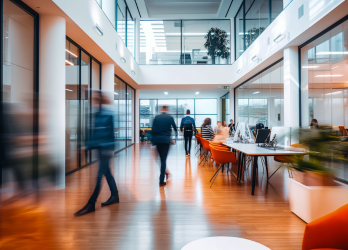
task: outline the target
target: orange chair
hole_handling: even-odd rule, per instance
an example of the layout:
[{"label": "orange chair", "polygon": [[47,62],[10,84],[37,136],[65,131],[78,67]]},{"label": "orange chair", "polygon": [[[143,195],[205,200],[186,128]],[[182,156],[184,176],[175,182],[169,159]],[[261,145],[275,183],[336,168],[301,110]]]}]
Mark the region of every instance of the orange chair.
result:
[{"label": "orange chair", "polygon": [[[295,157],[293,156],[274,156],[274,161],[281,163],[282,163],[274,173],[269,177],[268,176],[268,180],[285,164],[289,164],[293,165],[295,162]],[[302,144],[296,143],[297,144],[292,144],[291,147],[301,148],[305,149],[305,148]],[[290,178],[292,178],[293,177],[292,173],[288,168],[288,173]],[[300,156],[303,160],[303,156],[304,155]]]},{"label": "orange chair", "polygon": [[[220,164],[220,166],[216,173],[213,176],[210,181],[211,182],[213,178],[215,178],[214,179],[210,187],[211,188],[217,176],[220,171],[225,165],[226,164],[232,163],[237,163],[237,161],[234,153],[230,151],[222,150],[218,149],[217,147],[211,146],[210,148],[213,159],[217,164]],[[232,175],[236,180],[238,184],[238,182],[236,178],[228,166],[227,169]]]},{"label": "orange chair", "polygon": [[311,222],[306,225],[303,240],[302,246],[302,250],[348,250],[348,203],[340,208],[335,211],[320,218]]},{"label": "orange chair", "polygon": [[201,158],[202,158],[199,164],[200,164],[204,161],[203,167],[205,164],[208,160],[210,153],[211,155],[210,150],[209,141],[205,140],[207,139],[201,138],[201,141],[204,151]]}]

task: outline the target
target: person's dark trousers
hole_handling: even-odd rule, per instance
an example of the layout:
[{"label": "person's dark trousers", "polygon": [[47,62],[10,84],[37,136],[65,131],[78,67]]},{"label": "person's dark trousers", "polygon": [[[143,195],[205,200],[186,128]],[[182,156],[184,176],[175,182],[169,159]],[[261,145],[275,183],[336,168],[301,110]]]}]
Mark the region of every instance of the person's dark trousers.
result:
[{"label": "person's dark trousers", "polygon": [[89,203],[94,203],[96,202],[100,192],[101,186],[102,177],[105,176],[111,192],[111,196],[118,196],[118,191],[115,180],[114,179],[110,170],[109,164],[112,156],[113,156],[113,150],[109,150],[99,149],[99,160],[100,160],[98,173],[97,178],[96,186],[94,191],[92,195],[89,200]]},{"label": "person's dark trousers", "polygon": [[193,132],[191,131],[184,131],[185,148],[185,152],[187,156],[191,151],[191,147],[192,137]]},{"label": "person's dark trousers", "polygon": [[157,150],[160,158],[161,164],[160,184],[164,183],[165,174],[166,166],[166,161],[169,150],[170,144],[164,143],[158,143],[157,145],[156,143]]}]

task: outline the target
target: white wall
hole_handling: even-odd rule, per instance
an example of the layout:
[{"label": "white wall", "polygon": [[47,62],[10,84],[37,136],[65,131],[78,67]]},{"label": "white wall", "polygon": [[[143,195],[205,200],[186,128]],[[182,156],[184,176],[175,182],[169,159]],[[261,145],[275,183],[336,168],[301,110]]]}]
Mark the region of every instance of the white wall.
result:
[{"label": "white wall", "polygon": [[[139,77],[138,70],[138,65],[117,33],[115,29],[98,4],[95,0],[72,1],[62,0],[52,0],[55,4],[73,20],[117,65],[118,65],[135,81],[137,82]],[[110,12],[113,4],[109,1],[105,0],[105,7],[104,11]],[[104,36],[100,36],[95,29],[96,23],[103,29]],[[126,59],[126,64],[121,61],[122,57]],[[132,69],[137,73],[135,75],[131,74]],[[88,51],[88,46],[83,48]],[[117,51],[116,48],[116,43],[117,45]],[[104,0],[103,1],[104,6]]]}]

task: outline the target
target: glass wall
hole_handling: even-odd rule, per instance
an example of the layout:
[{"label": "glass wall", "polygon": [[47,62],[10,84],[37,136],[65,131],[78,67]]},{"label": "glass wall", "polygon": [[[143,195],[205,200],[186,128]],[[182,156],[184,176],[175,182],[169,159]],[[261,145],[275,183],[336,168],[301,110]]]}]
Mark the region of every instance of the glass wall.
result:
[{"label": "glass wall", "polygon": [[301,93],[303,102],[302,107],[303,120],[302,125],[307,127],[312,119],[317,119],[319,125],[340,126],[348,127],[348,62],[348,21],[346,21],[330,31],[301,48]]},{"label": "glass wall", "polygon": [[228,92],[228,93],[221,97],[222,106],[221,104],[222,112],[222,121],[226,121],[227,124],[231,123],[230,122],[230,92]]},{"label": "glass wall", "polygon": [[115,76],[114,81],[115,82],[114,87],[114,112],[115,134],[115,151],[121,150],[134,143],[134,108],[135,90],[130,86],[122,80],[119,77]]},{"label": "glass wall", "polygon": [[[172,21],[140,21],[140,64],[192,64],[196,65],[205,64],[230,64],[230,20],[176,20]],[[219,47],[210,45],[207,41],[207,35],[214,40],[223,37],[225,42]],[[213,28],[215,29],[208,33]]]},{"label": "glass wall", "polygon": [[96,0],[96,1],[110,22],[116,30],[119,36],[129,50],[133,57],[135,56],[135,22],[129,9],[126,0]]},{"label": "glass wall", "polygon": [[[14,180],[20,182],[19,174],[20,174],[31,180],[38,171],[38,165],[32,160],[36,154],[37,145],[34,145],[34,137],[38,132],[38,114],[35,108],[38,102],[37,88],[38,90],[37,71],[38,66],[37,55],[34,50],[35,40],[39,38],[35,36],[35,32],[38,31],[38,14],[29,14],[24,6],[21,8],[22,3],[15,3],[9,0],[1,0],[2,8],[2,37],[3,45],[1,49],[2,61],[2,71],[0,85],[0,188],[4,181]],[[8,161],[5,161],[5,157],[9,155],[16,158],[18,167],[14,165],[10,168],[6,168]],[[6,169],[14,169],[10,173],[3,171],[3,166]],[[32,9],[30,13],[36,13]],[[11,191],[14,187],[10,185]]]},{"label": "glass wall", "polygon": [[257,38],[268,26],[282,11],[288,5],[282,0],[244,0],[241,5],[234,19],[235,25],[235,59],[239,58],[244,52]]},{"label": "glass wall", "polygon": [[85,149],[85,143],[89,137],[89,132],[87,128],[89,128],[92,120],[91,89],[100,89],[100,85],[101,65],[85,51],[76,44],[71,39],[67,38],[66,43],[65,63],[66,67],[66,139],[66,172],[70,172],[94,161],[94,156],[91,151]]},{"label": "glass wall", "polygon": [[[310,42],[300,49],[301,63],[301,103],[302,125],[304,127],[309,126],[312,119],[317,119],[319,126],[326,125],[331,126],[335,129],[340,130],[343,136],[342,131],[347,130],[348,126],[348,21],[343,22],[321,36]],[[347,166],[341,165],[336,167],[336,173],[338,177],[347,181],[348,179],[348,170]]]},{"label": "glass wall", "polygon": [[[160,113],[161,106],[165,105],[169,106],[169,110],[168,114],[172,116],[178,128],[180,127],[181,119],[186,116],[186,110],[190,109],[191,113],[191,117],[195,118],[196,125],[199,129],[203,123],[204,119],[208,117],[212,119],[212,124],[214,127],[217,122],[217,99],[154,99],[148,100],[140,100],[140,129],[150,129],[152,126],[152,122],[155,116]],[[183,138],[181,133],[179,133],[179,139]]]},{"label": "glass wall", "polygon": [[258,123],[263,123],[265,127],[273,128],[274,127],[284,126],[284,92],[283,61],[280,61],[266,70],[250,79],[235,89],[236,122],[245,122],[249,125],[255,125]]}]

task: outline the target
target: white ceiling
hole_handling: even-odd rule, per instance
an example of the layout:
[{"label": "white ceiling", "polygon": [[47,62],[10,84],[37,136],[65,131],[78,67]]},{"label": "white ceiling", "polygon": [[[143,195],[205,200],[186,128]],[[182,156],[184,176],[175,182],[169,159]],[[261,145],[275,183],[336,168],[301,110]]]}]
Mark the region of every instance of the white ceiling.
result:
[{"label": "white ceiling", "polygon": [[140,20],[154,20],[197,19],[233,19],[241,4],[242,0],[127,0],[127,4],[134,18],[140,18]]},{"label": "white ceiling", "polygon": [[149,18],[150,17],[156,17],[160,15],[174,14],[178,15],[185,14],[217,14],[222,0],[145,0],[146,5]]},{"label": "white ceiling", "polygon": [[[204,85],[187,85],[181,86],[175,85],[157,86],[153,86],[141,86],[143,87],[139,92],[139,99],[165,99],[188,98],[219,98],[230,91],[229,89],[224,89],[220,86]],[[168,92],[168,95],[165,95],[164,92]],[[199,92],[198,96],[195,92]]]}]

